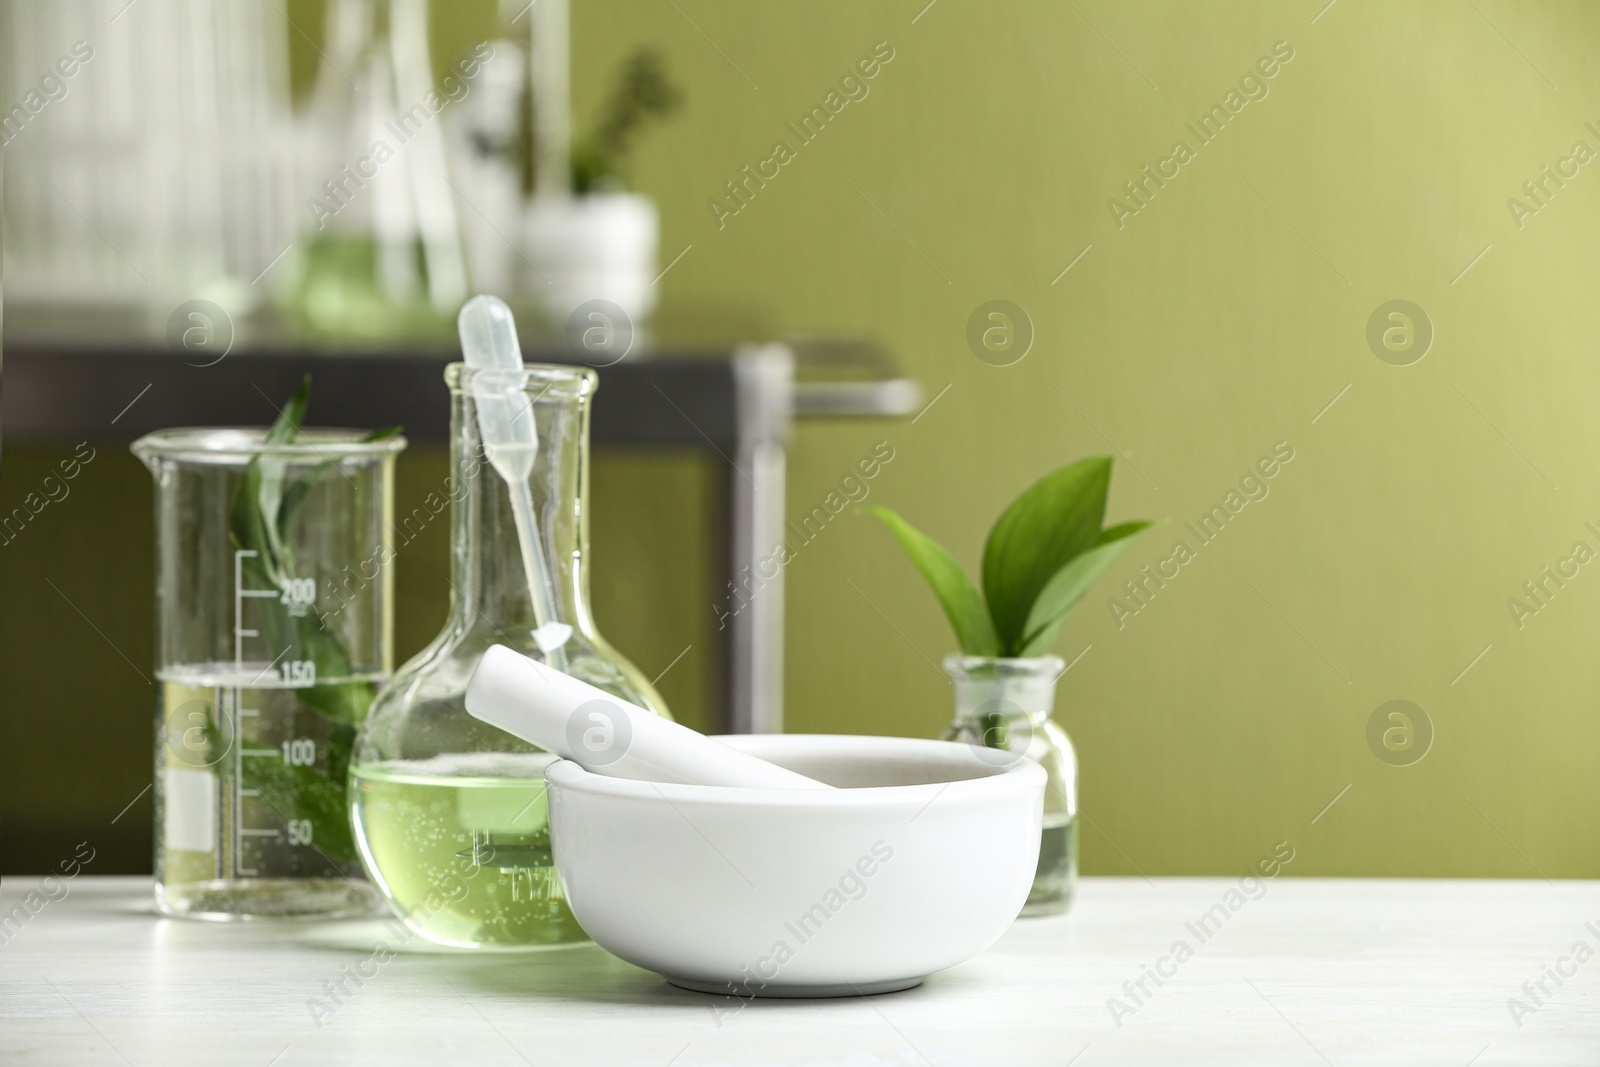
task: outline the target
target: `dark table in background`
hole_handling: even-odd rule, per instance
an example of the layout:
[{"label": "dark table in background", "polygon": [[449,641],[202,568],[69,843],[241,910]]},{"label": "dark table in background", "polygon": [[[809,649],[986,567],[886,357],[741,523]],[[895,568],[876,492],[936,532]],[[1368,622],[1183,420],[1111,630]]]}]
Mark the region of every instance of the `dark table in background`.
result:
[{"label": "dark table in background", "polygon": [[[260,425],[263,399],[290,395],[305,372],[315,372],[319,423],[354,426],[401,425],[412,442],[440,444],[449,441],[449,410],[438,398],[443,369],[460,355],[451,345],[364,350],[323,348],[307,343],[274,342],[240,349],[205,367],[186,362],[159,340],[120,342],[6,334],[4,352],[4,440],[9,444],[70,444],[82,441],[128,442],[152,430],[184,425]],[[915,411],[921,397],[916,383],[899,377],[877,349],[858,342],[827,341],[658,350],[597,368],[605,400],[592,409],[591,438],[594,447],[660,447],[704,450],[722,457],[722,579],[739,584],[783,540],[788,433],[794,416],[901,416]],[[778,732],[783,726],[783,579],[782,568],[720,632],[724,673],[717,698],[720,723],[729,732]],[[523,356],[533,362],[578,363],[570,351],[528,341]]]}]

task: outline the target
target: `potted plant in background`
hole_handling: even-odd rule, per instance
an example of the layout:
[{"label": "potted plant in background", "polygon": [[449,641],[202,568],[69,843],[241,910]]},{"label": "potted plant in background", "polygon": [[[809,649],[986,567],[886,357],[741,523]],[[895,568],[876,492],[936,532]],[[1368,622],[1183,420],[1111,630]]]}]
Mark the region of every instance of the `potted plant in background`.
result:
[{"label": "potted plant in background", "polygon": [[997,761],[1025,756],[1038,761],[1048,772],[1038,870],[1022,915],[1056,914],[1068,908],[1075,888],[1077,867],[1076,757],[1066,733],[1051,720],[1056,682],[1065,666],[1051,651],[1071,611],[1133,536],[1152,524],[1143,520],[1103,526],[1111,472],[1111,457],[1089,457],[1051,472],[1028,488],[1004,510],[988,534],[982,560],[982,595],[948,551],[886,507],[870,509],[887,524],[929,584],[955,630],[961,653],[946,657],[944,665],[954,684],[955,716],[942,738],[978,745],[980,759],[991,749]]},{"label": "potted plant in background", "polygon": [[530,287],[551,325],[559,330],[578,307],[593,300],[607,300],[621,309],[636,330],[652,312],[660,218],[651,199],[627,191],[628,164],[638,136],[651,122],[674,112],[681,98],[656,51],[646,48],[635,52],[624,64],[591,132],[574,140],[570,159],[571,195],[536,195],[527,215],[526,240],[529,260],[538,273]]}]

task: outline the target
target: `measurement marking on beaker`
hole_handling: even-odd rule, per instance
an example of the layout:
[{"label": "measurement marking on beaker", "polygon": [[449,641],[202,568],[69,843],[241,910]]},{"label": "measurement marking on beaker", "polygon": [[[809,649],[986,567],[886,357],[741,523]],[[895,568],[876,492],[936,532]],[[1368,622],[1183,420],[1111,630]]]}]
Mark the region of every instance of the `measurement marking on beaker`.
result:
[{"label": "measurement marking on beaker", "polygon": [[279,662],[289,651],[293,646],[292,644],[285,647],[252,681],[252,686],[260,682],[261,679],[276,669]]},{"label": "measurement marking on beaker", "polygon": [[[300,686],[315,684],[314,663],[288,659],[297,644],[292,641],[251,679],[245,668],[245,641],[262,637],[272,618],[262,613],[274,610],[265,606],[257,610],[259,620],[254,628],[245,625],[246,600],[276,600],[286,603],[282,589],[246,589],[243,560],[260,556],[256,550],[234,551],[234,682],[227,705],[234,721],[234,772],[232,780],[234,823],[233,871],[237,878],[261,877],[261,869],[244,866],[246,839],[263,840],[263,845],[249,847],[259,860],[261,848],[275,848],[285,843],[292,847],[311,844],[309,824],[304,820],[288,819],[287,826],[253,828],[242,825],[245,817],[245,800],[276,809],[260,789],[245,787],[244,758],[273,757],[289,763],[287,746],[265,746],[259,737],[253,737],[247,747],[242,724],[245,717],[259,720],[253,731],[259,734],[263,727],[259,725],[271,708],[245,708],[243,691],[256,688],[266,679],[270,688],[277,688],[279,682],[301,682]],[[249,668],[255,673],[260,659]],[[257,818],[268,813],[260,811]]]},{"label": "measurement marking on beaker", "polygon": [[[235,876],[256,876],[259,870],[242,866],[244,836],[260,836],[259,832],[245,830],[242,826],[243,735],[242,730],[242,691],[235,685],[230,703],[233,719],[235,743],[234,748],[235,765],[232,780],[234,795],[233,811],[235,832],[233,858]],[[242,563],[244,558],[254,558],[259,554],[254,550],[241,550],[234,552],[234,594],[235,679],[242,673],[244,638],[258,636],[255,630],[246,630],[243,624],[243,576]]]}]

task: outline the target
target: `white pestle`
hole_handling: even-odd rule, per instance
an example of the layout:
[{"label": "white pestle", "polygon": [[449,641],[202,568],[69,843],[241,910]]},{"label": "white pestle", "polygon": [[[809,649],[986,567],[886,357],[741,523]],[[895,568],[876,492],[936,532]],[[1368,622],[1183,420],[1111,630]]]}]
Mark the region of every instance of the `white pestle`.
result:
[{"label": "white pestle", "polygon": [[666,783],[776,789],[828,789],[832,787],[733,748],[526,657],[506,646],[496,644],[484,652],[468,683],[464,704],[472,716],[572,761],[594,773],[619,778]]}]

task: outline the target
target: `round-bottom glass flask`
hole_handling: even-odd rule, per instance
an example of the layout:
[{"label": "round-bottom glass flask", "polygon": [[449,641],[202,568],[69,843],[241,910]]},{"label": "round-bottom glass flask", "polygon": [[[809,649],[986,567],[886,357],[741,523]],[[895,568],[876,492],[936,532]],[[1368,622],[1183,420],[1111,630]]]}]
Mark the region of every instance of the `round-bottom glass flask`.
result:
[{"label": "round-bottom glass flask", "polygon": [[400,669],[375,702],[355,746],[350,792],[357,843],[371,878],[407,925],[437,943],[469,948],[530,948],[588,940],[568,907],[552,858],[543,772],[556,756],[470,716],[463,705],[467,682],[485,648],[501,643],[665,717],[666,707],[645,677],[600,637],[588,609],[588,407],[598,381],[589,369],[527,364],[521,391],[537,430],[537,451],[529,479],[538,534],[537,552],[556,618],[536,619],[507,483],[484,455],[473,382],[487,395],[494,374],[455,364],[445,372],[452,399],[451,471],[442,489],[452,504],[452,607],[444,629],[430,645]]}]

